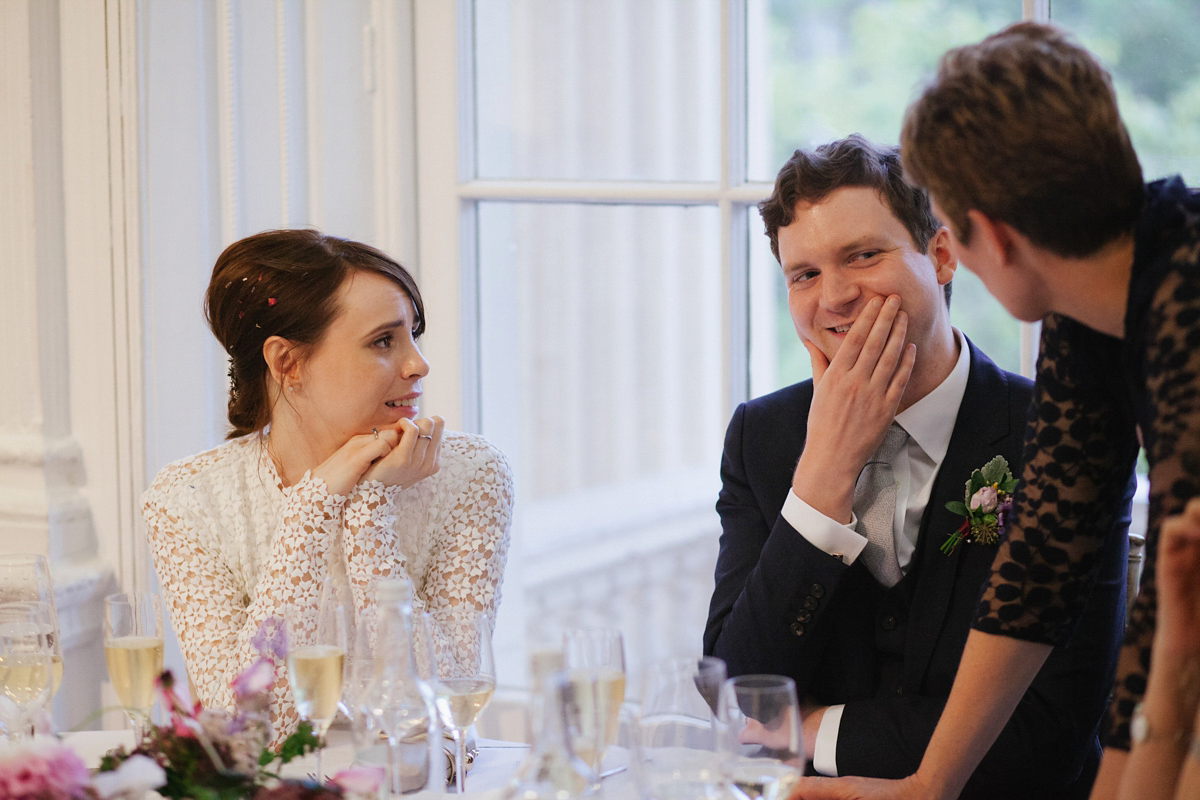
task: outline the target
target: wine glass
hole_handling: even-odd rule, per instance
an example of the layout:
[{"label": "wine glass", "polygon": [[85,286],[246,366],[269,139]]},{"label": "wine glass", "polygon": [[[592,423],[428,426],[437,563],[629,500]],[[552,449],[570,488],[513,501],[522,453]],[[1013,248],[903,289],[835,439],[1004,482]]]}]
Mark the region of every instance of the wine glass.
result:
[{"label": "wine glass", "polygon": [[105,600],[104,640],[107,669],[115,693],[135,731],[135,741],[140,745],[145,736],[146,726],[155,701],[155,684],[163,669],[164,647],[164,627],[162,601],[159,595],[146,592],[132,592],[109,595]]},{"label": "wine glass", "polygon": [[652,795],[659,800],[688,799],[723,796],[724,779],[719,770],[716,712],[720,689],[726,678],[726,665],[722,660],[710,657],[698,658],[681,657],[664,660],[651,665],[642,672],[640,739],[643,770]]},{"label": "wine glass", "polygon": [[8,737],[13,740],[23,740],[31,736],[33,714],[43,707],[50,697],[52,682],[52,646],[46,624],[49,614],[49,606],[40,602],[24,603],[0,603],[0,692],[10,706],[5,725]]},{"label": "wine glass", "polygon": [[431,617],[435,630],[440,631],[448,649],[437,665],[438,677],[436,688],[438,708],[444,724],[451,734],[456,745],[455,775],[457,791],[461,794],[465,786],[466,741],[467,730],[490,700],[495,690],[496,681],[491,639],[492,633],[490,620],[485,612],[469,611],[443,611],[433,613]]},{"label": "wine glass", "polygon": [[62,682],[63,666],[61,640],[53,588],[47,558],[40,554],[0,554],[0,602],[40,602],[45,604],[47,620],[42,623],[50,626],[53,667],[53,684],[51,690],[51,699],[56,694]]},{"label": "wine glass", "polygon": [[315,607],[289,606],[284,610],[288,648],[287,657],[287,673],[297,712],[311,725],[319,743],[316,753],[316,772],[318,781],[323,783],[322,756],[325,735],[334,719],[342,693],[347,646],[347,627],[345,606],[323,597]]},{"label": "wine glass", "polygon": [[744,675],[728,679],[721,687],[718,707],[723,773],[739,800],[784,800],[803,773],[803,751],[801,743],[801,720],[795,684],[791,678],[774,675]]},{"label": "wine glass", "polygon": [[564,651],[565,663],[578,711],[580,732],[574,743],[575,752],[599,777],[605,752],[616,739],[621,708],[625,697],[626,674],[622,634],[618,631],[610,628],[578,628],[564,631]]}]

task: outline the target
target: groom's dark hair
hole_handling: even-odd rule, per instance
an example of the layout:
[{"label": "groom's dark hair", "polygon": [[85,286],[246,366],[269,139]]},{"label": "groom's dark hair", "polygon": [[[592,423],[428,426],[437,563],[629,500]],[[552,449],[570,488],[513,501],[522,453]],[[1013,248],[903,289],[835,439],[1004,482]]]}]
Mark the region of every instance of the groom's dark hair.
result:
[{"label": "groom's dark hair", "polygon": [[[793,222],[797,203],[819,203],[835,190],[846,187],[861,187],[875,189],[896,217],[907,229],[916,248],[925,254],[931,239],[942,225],[934,215],[927,192],[904,181],[898,147],[875,145],[857,132],[845,138],[819,146],[812,150],[796,150],[779,171],[772,194],[758,206],[774,256],[779,260],[778,231]],[[948,282],[944,288],[947,304],[950,298],[951,288]]]}]

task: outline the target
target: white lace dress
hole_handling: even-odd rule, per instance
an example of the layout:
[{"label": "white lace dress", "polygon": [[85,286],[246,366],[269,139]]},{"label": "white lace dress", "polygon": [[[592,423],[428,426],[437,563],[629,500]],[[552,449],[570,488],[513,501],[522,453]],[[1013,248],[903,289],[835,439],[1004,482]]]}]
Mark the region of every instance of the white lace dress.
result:
[{"label": "white lace dress", "polygon": [[[316,605],[325,581],[343,585],[359,613],[371,603],[368,588],[378,578],[407,576],[415,583],[414,607],[432,611],[466,609],[486,611],[494,620],[508,543],[513,495],[510,469],[502,454],[481,437],[447,431],[443,440],[440,472],[402,491],[371,480],[357,486],[351,497],[330,494],[324,482],[307,474],[292,487],[283,488],[261,434],[250,434],[163,468],[143,497],[145,521],[157,571],[196,693],[206,707],[233,708],[232,679],[259,656],[251,641],[263,620],[290,605]],[[298,720],[282,663],[277,666],[271,716],[276,742],[295,729]],[[435,643],[453,650],[465,642]]]}]

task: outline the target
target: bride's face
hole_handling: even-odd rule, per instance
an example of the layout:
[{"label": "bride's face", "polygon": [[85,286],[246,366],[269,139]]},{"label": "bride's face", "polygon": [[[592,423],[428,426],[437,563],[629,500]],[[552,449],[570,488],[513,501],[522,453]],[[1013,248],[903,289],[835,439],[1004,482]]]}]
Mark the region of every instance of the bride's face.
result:
[{"label": "bride's face", "polygon": [[403,418],[413,419],[418,417],[422,378],[428,374],[429,366],[419,350],[413,334],[417,321],[413,302],[397,284],[374,272],[353,271],[339,289],[338,312],[315,350],[300,364],[298,385],[288,398],[308,431],[343,443],[353,435],[370,433],[372,429],[394,426]]}]

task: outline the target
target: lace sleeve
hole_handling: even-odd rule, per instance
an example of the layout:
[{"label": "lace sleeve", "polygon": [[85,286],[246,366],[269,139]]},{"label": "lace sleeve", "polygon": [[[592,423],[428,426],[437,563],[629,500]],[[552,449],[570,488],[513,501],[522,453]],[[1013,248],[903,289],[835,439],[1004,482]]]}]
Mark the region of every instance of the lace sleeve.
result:
[{"label": "lace sleeve", "polygon": [[1138,449],[1128,408],[1117,395],[1123,384],[1111,371],[1118,365],[1119,342],[1054,314],[1044,321],[1037,379],[1024,448],[1024,466],[1014,500],[1013,525],[998,550],[990,578],[982,593],[975,627],[985,632],[1053,644],[1062,643],[1070,634],[1087,601],[1099,561],[1099,552],[1121,526],[1127,484]]},{"label": "lace sleeve", "polygon": [[[346,498],[330,494],[323,481],[307,475],[286,494],[267,560],[260,565],[255,599],[251,602],[237,586],[232,572],[221,556],[215,519],[202,500],[188,496],[179,483],[173,492],[158,489],[180,476],[167,473],[172,467],[186,470],[186,466],[166,467],[144,499],[144,514],[157,572],[167,597],[172,622],[178,635],[198,699],[207,707],[233,708],[232,679],[259,656],[251,641],[265,617],[281,614],[286,605],[316,605],[326,574],[330,547],[341,525],[341,511]],[[298,720],[287,681],[285,664],[277,664],[271,707],[274,744],[294,730]]]},{"label": "lace sleeve", "polygon": [[[438,508],[433,520],[434,556],[424,576],[424,589],[418,593],[429,612],[484,611],[494,626],[508,546],[513,500],[513,487],[510,467],[501,452],[479,437],[460,435],[446,444],[459,454],[459,458],[446,457],[443,462],[444,481]],[[449,666],[461,662],[476,649],[474,630],[450,624],[435,632],[435,649],[439,664]]]},{"label": "lace sleeve", "polygon": [[373,480],[359,484],[348,502],[345,513],[344,549],[346,561],[346,571],[354,604],[360,618],[373,603],[370,591],[372,584],[379,579],[396,578],[409,578],[407,558],[399,546],[396,532],[397,508],[404,489],[386,486],[380,481]]},{"label": "lace sleeve", "polygon": [[1142,430],[1149,468],[1150,489],[1145,558],[1140,590],[1127,623],[1125,641],[1118,665],[1113,701],[1103,727],[1104,746],[1129,749],[1129,723],[1134,707],[1144,694],[1155,624],[1156,592],[1155,572],[1159,530],[1164,517],[1180,514],[1189,499],[1200,494],[1200,284],[1194,265],[1200,245],[1192,242],[1175,253],[1174,260],[1181,269],[1170,272],[1156,290],[1145,325],[1144,365],[1148,422]]}]

